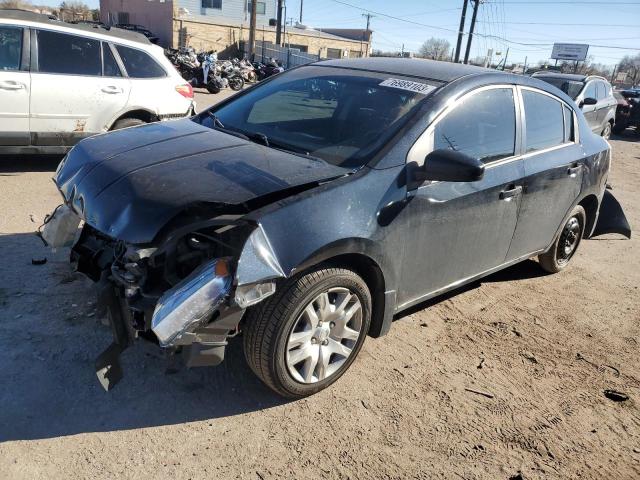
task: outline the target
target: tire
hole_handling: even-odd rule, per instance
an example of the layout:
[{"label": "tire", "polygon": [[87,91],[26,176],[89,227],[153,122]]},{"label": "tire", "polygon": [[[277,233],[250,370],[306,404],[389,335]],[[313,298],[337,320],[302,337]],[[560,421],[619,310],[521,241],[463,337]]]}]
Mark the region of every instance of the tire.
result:
[{"label": "tire", "polygon": [[231,89],[235,91],[239,91],[243,88],[244,84],[244,79],[240,76],[236,76],[229,78],[229,85]]},{"label": "tire", "polygon": [[601,133],[601,135],[604,139],[609,140],[610,138],[612,129],[611,122],[607,122]]},{"label": "tire", "polygon": [[112,130],[119,130],[125,128],[137,126],[142,125],[148,123],[138,118],[124,118],[115,122],[111,129]]},{"label": "tire", "polygon": [[[289,398],[302,398],[319,392],[339,379],[354,361],[363,344],[369,329],[371,314],[371,296],[366,284],[355,272],[340,268],[320,268],[304,273],[280,283],[274,296],[248,310],[244,330],[244,350],[247,363],[255,374],[270,388],[280,395]],[[355,311],[346,323],[336,312],[346,312]],[[322,303],[326,293],[328,315],[323,315]],[[313,316],[308,313],[310,309],[316,314],[316,328],[312,326]],[[347,305],[341,311],[339,304]],[[305,356],[306,352],[313,352],[311,356]],[[354,307],[359,301],[359,308]],[[342,355],[349,350],[347,356]]]},{"label": "tire", "polygon": [[206,86],[207,91],[212,94],[216,94],[220,93],[221,89],[218,86],[211,83],[207,83]]},{"label": "tire", "polygon": [[578,205],[572,211],[565,221],[562,229],[550,249],[546,252],[538,256],[539,263],[544,270],[550,273],[556,273],[566,268],[578,248],[583,236],[586,223],[586,214],[584,208]]}]

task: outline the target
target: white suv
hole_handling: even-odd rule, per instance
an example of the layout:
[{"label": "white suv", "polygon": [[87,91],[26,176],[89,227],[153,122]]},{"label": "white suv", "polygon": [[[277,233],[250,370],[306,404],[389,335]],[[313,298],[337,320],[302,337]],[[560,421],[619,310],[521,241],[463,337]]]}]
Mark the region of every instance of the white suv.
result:
[{"label": "white suv", "polygon": [[154,121],[184,117],[194,111],[193,91],[165,57],[162,48],[152,44],[141,34],[124,30],[86,25],[74,25],[50,19],[44,15],[14,10],[0,10],[0,153],[64,153],[81,139],[94,134]]}]

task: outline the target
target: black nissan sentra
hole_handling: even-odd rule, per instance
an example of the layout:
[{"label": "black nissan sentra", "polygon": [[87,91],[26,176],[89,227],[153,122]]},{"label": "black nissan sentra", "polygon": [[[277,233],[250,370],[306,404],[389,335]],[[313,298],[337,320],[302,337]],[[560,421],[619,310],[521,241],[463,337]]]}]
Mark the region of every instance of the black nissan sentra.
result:
[{"label": "black nissan sentra", "polygon": [[631,234],[622,210],[606,187],[612,152],[606,140],[592,133],[577,105],[559,89],[539,80],[464,65],[407,59],[356,59],[319,62],[278,75],[189,119],[131,128],[86,139],[78,144],[60,164],[54,179],[65,200],[49,218],[41,235],[54,247],[72,244],[71,259],[76,268],[97,283],[99,303],[110,320],[115,340],[96,360],[96,371],[106,389],[122,377],[118,354],[139,337],[155,342],[168,353],[181,355],[188,366],[219,365],[229,341],[243,341],[247,363],[266,384],[281,395],[295,398],[313,394],[335,382],[352,364],[367,336],[378,337],[388,333],[395,313],[536,255],[543,270],[556,273],[567,267],[583,238],[602,233]]}]

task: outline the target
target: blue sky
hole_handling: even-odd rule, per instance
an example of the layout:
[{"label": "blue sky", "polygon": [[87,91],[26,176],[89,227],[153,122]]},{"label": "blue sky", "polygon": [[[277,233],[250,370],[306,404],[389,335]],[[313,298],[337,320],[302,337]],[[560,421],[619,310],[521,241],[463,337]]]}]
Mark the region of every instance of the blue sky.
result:
[{"label": "blue sky", "polygon": [[[625,55],[640,53],[640,0],[613,1],[593,0],[485,0],[480,6],[476,31],[470,57],[484,56],[489,47],[504,54],[509,46],[509,62],[523,62],[526,56],[529,63],[548,59],[551,49],[552,42],[585,43],[592,45],[618,46],[624,48],[606,48],[591,46],[589,52],[596,62],[613,65]],[[303,23],[317,27],[364,28],[366,21],[361,15],[366,11],[377,12],[371,21],[375,49],[399,50],[404,42],[405,50],[416,51],[424,41],[433,36],[447,39],[454,46],[463,0],[304,0]],[[298,19],[300,0],[287,0],[287,17]],[[57,0],[38,0],[38,4],[59,5]],[[85,0],[90,7],[98,8],[99,0]],[[505,38],[519,44],[503,42],[490,36]],[[472,13],[470,7],[467,14],[467,31]]]}]

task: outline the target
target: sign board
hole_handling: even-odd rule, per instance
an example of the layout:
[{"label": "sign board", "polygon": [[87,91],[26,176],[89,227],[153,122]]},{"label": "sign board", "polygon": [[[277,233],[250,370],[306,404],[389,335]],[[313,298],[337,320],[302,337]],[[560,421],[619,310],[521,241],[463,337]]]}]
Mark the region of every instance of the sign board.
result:
[{"label": "sign board", "polygon": [[627,72],[618,72],[615,80],[617,82],[623,83],[626,81],[627,77]]},{"label": "sign board", "polygon": [[589,45],[585,44],[554,43],[551,57],[552,59],[576,61],[585,61],[589,47]]}]

